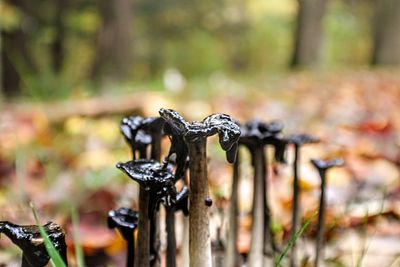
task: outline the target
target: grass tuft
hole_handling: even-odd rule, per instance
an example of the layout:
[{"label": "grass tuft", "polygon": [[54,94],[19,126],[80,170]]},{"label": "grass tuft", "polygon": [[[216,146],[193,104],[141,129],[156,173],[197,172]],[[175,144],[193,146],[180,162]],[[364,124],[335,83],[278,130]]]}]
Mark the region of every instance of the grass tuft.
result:
[{"label": "grass tuft", "polygon": [[79,216],[76,208],[72,206],[71,211],[71,217],[73,229],[73,235],[75,251],[76,258],[77,264],[78,267],[85,267],[84,254],[80,243],[79,224]]},{"label": "grass tuft", "polygon": [[35,221],[39,228],[40,233],[43,239],[44,239],[44,243],[47,251],[51,259],[52,265],[55,267],[66,267],[66,265],[50,239],[44,228],[40,223],[35,209],[33,204],[31,202],[30,204]]},{"label": "grass tuft", "polygon": [[295,243],[296,241],[303,233],[308,227],[311,222],[318,213],[318,211],[315,211],[306,221],[302,226],[289,241],[287,245],[285,247],[282,253],[275,259],[275,263],[274,266],[276,267],[280,267],[282,263],[283,260],[291,249]]}]

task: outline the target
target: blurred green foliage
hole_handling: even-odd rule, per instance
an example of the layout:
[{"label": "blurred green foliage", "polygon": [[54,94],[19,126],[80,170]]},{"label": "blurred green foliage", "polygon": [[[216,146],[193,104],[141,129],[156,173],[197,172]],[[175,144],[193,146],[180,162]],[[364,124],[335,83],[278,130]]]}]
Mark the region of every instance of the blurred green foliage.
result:
[{"label": "blurred green foliage", "polygon": [[367,65],[369,60],[370,52],[372,48],[372,27],[372,11],[368,1],[360,1],[357,5],[340,1],[335,1],[331,3],[331,12],[327,14],[326,21],[326,49],[325,54],[326,60],[326,64],[332,66],[344,66],[342,65],[358,66]]},{"label": "blurred green foliage", "polygon": [[[185,78],[206,77],[216,72],[222,72],[232,75],[254,75],[268,70],[281,71],[286,69],[291,57],[296,19],[297,0],[249,0],[245,1],[233,0],[197,0],[193,1],[173,0],[162,1],[152,0],[132,0],[131,12],[124,17],[122,29],[131,31],[126,33],[117,33],[130,38],[128,48],[133,55],[124,66],[129,74],[122,78],[117,76],[117,82],[144,83],[161,80],[166,69],[174,68],[180,71]],[[98,49],[101,38],[101,31],[108,20],[111,24],[115,18],[109,18],[105,15],[110,2],[103,0],[80,1],[46,0],[37,2],[0,0],[1,13],[0,20],[3,39],[19,31],[24,34],[27,56],[4,45],[5,52],[20,77],[23,94],[39,99],[86,95],[97,92],[105,87],[109,90],[107,73],[115,69],[115,63],[105,59],[101,62],[102,54]],[[371,8],[368,1],[330,0],[325,21],[325,34],[322,55],[324,67],[363,66],[367,65],[371,46]],[[57,56],[53,48],[57,38],[62,38],[62,65],[60,71],[54,70],[53,62]],[[96,64],[107,65],[104,72],[95,72]],[[112,44],[110,53],[118,53],[118,44]],[[122,20],[122,16],[118,16],[120,11],[116,10],[115,16]],[[58,5],[62,5],[61,10],[57,12]],[[120,42],[108,37],[111,42]]]}]

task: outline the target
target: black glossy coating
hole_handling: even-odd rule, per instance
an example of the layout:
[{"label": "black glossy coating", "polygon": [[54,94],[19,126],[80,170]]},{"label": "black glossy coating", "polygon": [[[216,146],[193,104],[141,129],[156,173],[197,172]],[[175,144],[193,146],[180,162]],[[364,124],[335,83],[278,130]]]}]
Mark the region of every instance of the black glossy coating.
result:
[{"label": "black glossy coating", "polygon": [[317,143],[320,141],[319,138],[313,136],[308,134],[292,134],[287,137],[288,143],[289,143],[301,146],[301,145],[311,143]]},{"label": "black glossy coating", "polygon": [[175,180],[172,171],[168,167],[168,165],[163,165],[155,160],[139,159],[140,160],[129,161],[125,163],[118,163],[116,167],[123,171],[131,178],[140,184],[145,190],[150,191],[149,216],[151,216],[161,201],[166,205],[171,205],[171,201],[175,201],[175,191],[174,184]]},{"label": "black glossy coating", "polygon": [[150,117],[146,118],[139,116],[132,116],[128,117],[124,117],[120,124],[120,128],[121,132],[131,147],[134,157],[136,150],[144,154],[148,146],[155,140],[152,139],[159,138],[162,134],[162,129],[164,124],[164,120],[159,117]]},{"label": "black glossy coating", "polygon": [[265,123],[254,119],[249,121],[241,126],[241,135],[238,143],[247,146],[251,151],[257,147],[261,147],[265,145],[273,145],[275,149],[275,159],[280,162],[285,162],[285,153],[287,141],[283,136],[281,132],[283,128],[283,124],[277,121],[273,121],[269,123]]},{"label": "black glossy coating", "polygon": [[142,122],[142,129],[152,136],[162,134],[163,124],[164,126],[165,122],[163,118],[159,117],[147,117],[149,118],[144,118]]},{"label": "black glossy coating", "polygon": [[185,216],[188,216],[189,214],[189,191],[188,187],[184,186],[181,190],[176,196],[176,200],[175,207],[176,211],[181,210]]},{"label": "black glossy coating", "polygon": [[213,202],[211,198],[210,197],[206,197],[204,201],[205,201],[205,205],[209,207],[211,207]]},{"label": "black glossy coating", "polygon": [[264,139],[267,145],[268,144],[274,146],[275,150],[275,155],[274,153],[275,160],[282,163],[286,163],[286,160],[285,155],[287,142],[283,135],[273,135],[269,136]]},{"label": "black glossy coating", "polygon": [[131,147],[132,153],[135,160],[136,155],[135,155],[138,150],[142,155],[146,153],[146,148],[150,145],[152,141],[152,137],[142,129],[143,125],[144,118],[139,116],[132,116],[123,118],[120,124],[120,128],[121,132],[125,138],[125,139]]},{"label": "black glossy coating", "polygon": [[340,159],[326,160],[328,161],[317,159],[311,159],[312,164],[320,171],[325,171],[330,168],[335,167],[343,166],[344,162],[342,159]]},{"label": "black glossy coating", "polygon": [[[22,226],[11,223],[7,221],[0,221],[0,233],[2,233],[9,237],[11,241],[23,251],[23,266],[39,267],[46,266],[50,259],[45,247],[44,240],[41,236],[38,225],[28,225]],[[67,260],[66,253],[67,246],[65,242],[65,235],[60,226],[52,222],[48,222],[43,226],[54,246],[67,265]]]},{"label": "black glossy coating", "polygon": [[[182,139],[186,142],[195,142],[200,139],[208,137],[218,133],[219,138],[219,142],[223,150],[226,151],[226,155],[228,162],[233,163],[235,159],[237,150],[237,143],[240,136],[240,127],[232,120],[230,116],[223,114],[214,114],[207,117],[201,122],[188,122],[176,111],[169,109],[160,109],[159,113],[169,126],[168,132],[172,137],[172,142],[179,142],[179,144],[173,144],[175,152],[182,152],[186,153],[185,160],[187,155],[187,148],[177,147],[182,145]],[[180,166],[184,164],[181,158]]]},{"label": "black glossy coating", "polygon": [[187,169],[188,165],[188,148],[183,138],[183,136],[168,124],[165,124],[164,129],[165,135],[166,133],[169,137],[170,135],[171,142],[171,146],[165,163],[171,163],[171,156],[174,155],[176,156],[175,161],[176,166],[175,175],[175,179],[176,181],[184,177],[185,171]]},{"label": "black glossy coating", "polygon": [[258,146],[263,146],[263,142],[264,136],[268,133],[267,128],[267,124],[257,120],[251,120],[241,126],[241,133],[239,141],[239,144],[242,144],[250,148]]},{"label": "black glossy coating", "polygon": [[174,177],[170,170],[166,168],[158,162],[154,160],[138,159],[139,160],[130,161],[123,163],[119,163],[115,166],[125,172],[128,176],[137,182],[147,190],[152,190],[156,189],[173,184],[174,180]]},{"label": "black glossy coating", "polygon": [[136,229],[138,224],[139,214],[138,212],[125,207],[121,207],[121,208],[109,211],[108,216],[108,227],[111,229],[117,228],[121,233],[125,240],[129,240],[129,239],[133,238],[133,233],[135,229]]},{"label": "black glossy coating", "polygon": [[274,121],[267,124],[267,132],[265,136],[264,137],[264,142],[265,144],[274,146],[275,150],[275,154],[274,156],[276,161],[284,163],[286,162],[285,157],[285,153],[286,149],[287,141],[281,132],[283,128],[283,124],[280,122]]},{"label": "black glossy coating", "polygon": [[266,131],[270,133],[271,134],[277,134],[281,132],[282,132],[283,128],[283,123],[279,121],[272,121],[268,123],[266,123]]},{"label": "black glossy coating", "polygon": [[152,140],[152,137],[148,134],[142,130],[139,130],[136,134],[134,143],[138,145],[139,146],[147,147],[147,146],[151,144]]},{"label": "black glossy coating", "polygon": [[129,143],[132,140],[134,140],[136,133],[140,128],[141,124],[142,126],[143,117],[139,116],[132,116],[128,117],[124,117],[121,122],[120,125],[120,129],[122,133]]}]

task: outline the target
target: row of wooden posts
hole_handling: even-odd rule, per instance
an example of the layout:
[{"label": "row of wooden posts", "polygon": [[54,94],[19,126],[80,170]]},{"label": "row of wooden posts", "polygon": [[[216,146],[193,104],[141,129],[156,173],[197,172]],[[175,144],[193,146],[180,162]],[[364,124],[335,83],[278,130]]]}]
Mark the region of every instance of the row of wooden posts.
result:
[{"label": "row of wooden posts", "polygon": [[[161,108],[159,118],[126,117],[122,120],[121,130],[132,149],[133,161],[117,164],[119,168],[140,184],[139,213],[145,212],[149,217],[144,223],[137,214],[138,235],[135,266],[160,266],[158,232],[158,209],[159,203],[165,204],[166,212],[167,246],[166,261],[168,267],[176,267],[176,252],[174,211],[183,209],[185,214],[189,216],[189,244],[183,244],[181,251],[188,249],[189,258],[183,261],[183,266],[199,267],[216,266],[236,267],[245,263],[251,267],[266,266],[265,258],[274,255],[279,249],[274,240],[270,225],[271,217],[267,194],[267,162],[265,150],[266,145],[274,147],[276,161],[285,163],[285,152],[289,144],[293,145],[295,156],[293,166],[293,215],[291,237],[294,241],[300,225],[299,180],[299,161],[301,147],[306,144],[319,142],[318,138],[305,134],[296,134],[285,137],[282,133],[282,124],[278,122],[266,123],[255,120],[242,124],[235,122],[230,116],[222,114],[214,114],[207,117],[201,122],[188,122],[176,111]],[[218,133],[220,145],[226,153],[227,161],[233,164],[232,194],[230,199],[229,228],[222,260],[215,261],[212,254],[209,224],[209,208],[212,204],[208,188],[207,171],[206,138]],[[240,173],[240,164],[239,145],[249,148],[254,174],[254,192],[252,222],[252,240],[246,263],[240,256],[236,247],[239,214],[238,207],[238,188]],[[314,159],[310,160],[321,176],[321,192],[317,232],[315,266],[320,266],[322,259],[323,243],[326,172],[329,168],[341,165],[342,161],[337,159],[328,161]],[[161,142],[155,138],[160,139],[164,134],[170,137],[171,145],[168,156],[160,164],[160,147]],[[290,266],[298,266],[297,247],[294,242],[289,258]],[[181,192],[176,192],[175,183],[182,179],[184,185]],[[128,253],[131,263],[134,254],[131,249]],[[151,199],[147,207],[142,203],[149,198]],[[147,146],[151,146],[150,155],[147,155]],[[142,232],[151,231],[146,236]],[[149,175],[148,180],[142,175]],[[152,171],[148,172],[149,165]]]},{"label": "row of wooden posts", "polygon": [[[147,267],[160,267],[160,205],[164,206],[166,212],[165,221],[167,237],[166,266],[173,267],[177,266],[175,231],[175,212],[182,211],[188,218],[188,223],[183,223],[189,232],[188,244],[182,244],[181,252],[188,249],[188,258],[183,260],[183,266],[198,267],[236,267],[244,265],[251,267],[267,267],[265,259],[273,257],[280,250],[275,242],[271,228],[271,214],[268,200],[267,157],[264,149],[268,146],[273,146],[275,161],[284,163],[288,145],[294,146],[293,179],[292,229],[290,238],[294,243],[289,258],[290,266],[297,267],[299,263],[296,242],[296,238],[301,222],[299,195],[299,163],[301,147],[306,144],[319,142],[318,138],[305,134],[298,134],[287,136],[282,135],[282,124],[278,122],[265,123],[254,119],[241,125],[225,114],[212,114],[200,122],[188,122],[176,111],[168,109],[160,109],[160,117],[147,117],[133,116],[122,118],[120,129],[132,152],[132,160],[116,164],[118,168],[139,184],[139,210],[135,211],[128,207],[120,207],[108,213],[108,227],[118,229],[127,244],[127,253],[126,266]],[[229,211],[229,221],[226,243],[221,245],[224,249],[222,261],[213,261],[209,221],[209,211],[212,201],[209,191],[207,173],[207,136],[219,135],[219,143],[226,154],[227,161],[233,164],[232,192]],[[240,174],[240,146],[246,147],[250,151],[254,180],[251,244],[246,262],[241,257],[236,246],[239,226],[238,189]],[[0,224],[0,232],[6,235],[23,250],[22,266],[45,266],[50,259],[38,230],[37,226],[19,226],[3,220]],[[315,266],[319,267],[323,259],[324,210],[325,204],[326,171],[332,167],[342,165],[342,161],[337,159],[328,161],[313,159],[311,161],[318,171],[321,178],[321,190],[316,243]],[[61,228],[53,223],[49,223],[44,227],[67,265],[65,235]],[[167,157],[161,161],[161,141],[164,135],[170,137],[171,143]],[[133,237],[137,230],[137,239]]]}]

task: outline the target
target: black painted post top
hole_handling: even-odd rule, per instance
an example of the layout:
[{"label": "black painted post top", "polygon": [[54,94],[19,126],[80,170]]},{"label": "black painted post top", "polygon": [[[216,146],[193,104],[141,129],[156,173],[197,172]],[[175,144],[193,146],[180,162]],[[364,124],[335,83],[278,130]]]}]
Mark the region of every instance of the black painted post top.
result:
[{"label": "black painted post top", "polygon": [[258,120],[254,119],[247,122],[241,126],[241,131],[242,133],[239,140],[239,143],[248,147],[251,151],[257,148],[262,148],[266,145],[270,145],[274,146],[275,150],[275,159],[280,162],[285,162],[284,156],[286,147],[287,141],[282,134],[283,124],[278,121],[273,121],[268,123]]},{"label": "black painted post top", "polygon": [[[206,138],[215,134],[218,134],[219,138],[219,142],[223,150],[226,151],[226,157],[228,162],[232,163],[235,161],[237,149],[237,143],[240,136],[240,128],[232,119],[229,115],[221,114],[213,114],[207,117],[200,122],[195,121],[191,122],[186,121],[178,112],[170,109],[159,109],[160,116],[165,120],[168,125],[169,130],[172,137],[172,141],[176,141],[181,140],[180,145],[187,145],[187,143],[195,142],[203,138]],[[178,151],[186,153],[185,160],[187,155],[187,148],[182,149],[177,149],[175,145],[176,151]],[[183,165],[182,161],[180,164]]]},{"label": "black painted post top", "polygon": [[344,163],[345,162],[341,159],[325,160],[315,159],[311,159],[311,162],[315,168],[319,171],[321,178],[321,179],[325,179],[325,175],[326,171],[330,169],[330,168],[342,166]]},{"label": "black painted post top", "polygon": [[120,125],[120,130],[125,139],[131,147],[134,156],[136,151],[145,151],[148,146],[152,143],[157,136],[161,136],[163,133],[162,131],[164,123],[163,119],[159,117],[147,117],[147,118],[139,116],[131,116],[122,118]]},{"label": "black painted post top", "polygon": [[138,226],[139,214],[138,212],[125,207],[120,208],[109,211],[108,216],[108,227],[111,229],[117,228],[121,233],[125,240],[128,240],[133,238],[133,233],[137,227]]},{"label": "black painted post top", "polygon": [[299,146],[306,144],[318,143],[320,140],[320,139],[311,135],[307,134],[292,134],[287,137],[288,143],[293,144]]},{"label": "black painted post top", "polygon": [[[0,234],[2,233],[9,237],[11,241],[21,249],[23,253],[24,262],[30,263],[32,267],[38,267],[45,266],[50,259],[44,243],[44,238],[41,236],[38,225],[24,225],[22,226],[11,223],[7,221],[2,221],[0,224]],[[67,265],[66,251],[67,247],[65,240],[65,233],[59,225],[53,222],[47,222],[43,227],[54,246]]]},{"label": "black painted post top", "polygon": [[250,149],[254,147],[263,146],[263,141],[264,137],[267,132],[267,125],[264,123],[258,120],[253,119],[249,121],[242,125],[241,126],[241,134],[239,140],[239,144],[245,145],[246,146],[250,148]]},{"label": "black painted post top", "polygon": [[123,163],[118,163],[117,167],[129,176],[130,178],[139,183],[140,186],[150,193],[149,211],[149,215],[153,214],[154,211],[161,201],[166,205],[171,205],[171,202],[175,202],[176,194],[174,185],[175,181],[175,177],[168,165],[162,164],[154,160],[140,159],[138,160],[130,161]]},{"label": "black painted post top", "polygon": [[181,210],[185,216],[188,216],[189,214],[189,195],[190,193],[188,187],[184,186],[179,193],[177,193],[176,197],[176,201],[175,205],[176,211],[177,211]]}]

